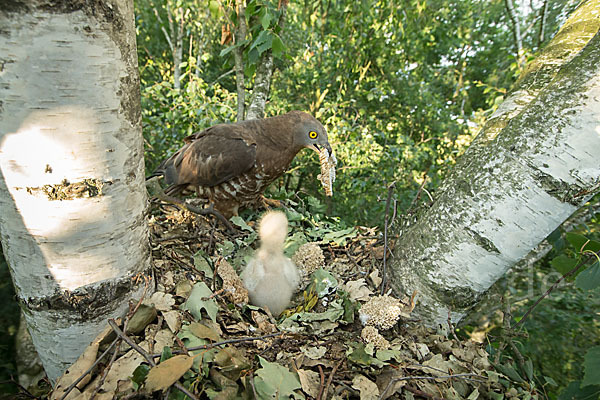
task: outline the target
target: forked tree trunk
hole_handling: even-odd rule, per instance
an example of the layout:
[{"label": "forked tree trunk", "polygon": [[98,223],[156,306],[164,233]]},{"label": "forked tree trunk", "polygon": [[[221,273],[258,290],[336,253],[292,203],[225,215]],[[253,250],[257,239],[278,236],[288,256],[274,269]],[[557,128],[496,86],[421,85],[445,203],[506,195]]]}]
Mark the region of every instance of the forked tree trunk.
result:
[{"label": "forked tree trunk", "polygon": [[433,205],[422,213],[416,221],[408,221],[401,230],[390,272],[392,285],[397,291],[410,294],[416,289],[420,299],[415,311],[428,325],[445,324],[449,313],[454,321],[460,320],[490,286],[598,191],[600,183],[600,22],[597,17],[600,7],[599,1],[589,1],[582,4],[537,59],[526,70],[515,91],[505,101],[487,123],[472,145],[459,161],[450,177],[444,182]]},{"label": "forked tree trunk", "polygon": [[147,204],[144,175],[138,71],[132,1],[128,0],[88,1],[13,1],[3,2],[0,12],[0,206],[0,230],[3,249],[32,338],[49,378],[53,381],[67,368],[105,325],[107,318],[121,316],[127,311],[129,298],[139,298],[145,286],[143,275],[151,266],[145,215]]}]

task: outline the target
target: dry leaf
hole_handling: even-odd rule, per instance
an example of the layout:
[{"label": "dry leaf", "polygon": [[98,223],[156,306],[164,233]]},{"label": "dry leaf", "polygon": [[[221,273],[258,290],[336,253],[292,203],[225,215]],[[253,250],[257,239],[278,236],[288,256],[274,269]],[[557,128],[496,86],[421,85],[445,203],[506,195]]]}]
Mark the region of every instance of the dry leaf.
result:
[{"label": "dry leaf", "polygon": [[251,316],[252,314],[252,318],[257,325],[258,329],[262,332],[267,333],[272,333],[277,331],[277,329],[275,325],[269,322],[269,318],[265,315],[261,313],[256,311],[252,311]]},{"label": "dry leaf", "polygon": [[396,379],[404,376],[401,370],[397,370],[390,368],[385,370],[377,376],[377,385],[381,394],[380,397],[384,400],[391,397],[393,395],[409,382],[405,380],[396,380]]},{"label": "dry leaf", "polygon": [[148,391],[152,392],[165,389],[169,387],[179,380],[180,377],[191,368],[194,358],[186,355],[178,355],[167,360],[152,368],[147,375],[145,386]]},{"label": "dry leaf", "polygon": [[310,370],[302,369],[298,369],[297,371],[303,391],[308,395],[313,398],[317,398],[320,388],[320,378],[319,373]]},{"label": "dry leaf", "polygon": [[173,333],[178,333],[181,327],[181,313],[175,310],[170,310],[172,311],[162,312],[162,313],[169,328]]},{"label": "dry leaf", "polygon": [[169,311],[174,307],[175,301],[172,295],[167,293],[161,292],[156,292],[148,299],[144,300],[143,304],[153,306],[159,311]]},{"label": "dry leaf", "polygon": [[379,395],[379,390],[376,384],[367,378],[362,375],[357,375],[352,382],[352,387],[360,391],[360,400],[373,400],[378,399]]},{"label": "dry leaf", "polygon": [[[56,388],[51,397],[52,400],[61,398],[65,390],[86,371],[92,366],[96,359],[96,357],[98,352],[99,342],[95,341],[87,347],[84,352],[71,367],[70,366],[59,379]],[[90,375],[88,374],[76,387],[80,389],[84,387],[90,380]],[[66,399],[74,399],[80,392],[73,390]]]},{"label": "dry leaf", "polygon": [[379,271],[378,269],[374,269],[374,270],[369,276],[375,287],[376,288],[378,288],[382,282],[382,278],[380,277],[379,276]]},{"label": "dry leaf", "polygon": [[[134,370],[145,360],[138,352],[132,349],[123,356],[116,360],[109,371],[99,394],[96,398],[101,399],[112,399],[116,393],[118,382],[124,378],[132,375]],[[94,392],[97,385],[101,377],[99,374],[92,383],[88,385],[83,395],[91,396],[91,393]]]},{"label": "dry leaf", "polygon": [[365,301],[369,300],[369,298],[373,293],[368,287],[364,278],[361,278],[355,281],[349,281],[344,285],[349,295],[351,300],[355,301],[356,300]]},{"label": "dry leaf", "polygon": [[316,360],[323,358],[327,351],[327,348],[323,346],[303,346],[299,348],[305,356],[306,355],[309,359]]},{"label": "dry leaf", "polygon": [[219,333],[214,330],[214,329],[207,326],[201,323],[197,322],[193,322],[189,327],[190,332],[195,336],[201,339],[208,339],[214,342],[218,342],[220,340]]},{"label": "dry leaf", "polygon": [[193,288],[193,284],[188,280],[183,280],[179,282],[178,282],[175,289],[175,295],[181,297],[186,298],[186,300],[189,296]]}]

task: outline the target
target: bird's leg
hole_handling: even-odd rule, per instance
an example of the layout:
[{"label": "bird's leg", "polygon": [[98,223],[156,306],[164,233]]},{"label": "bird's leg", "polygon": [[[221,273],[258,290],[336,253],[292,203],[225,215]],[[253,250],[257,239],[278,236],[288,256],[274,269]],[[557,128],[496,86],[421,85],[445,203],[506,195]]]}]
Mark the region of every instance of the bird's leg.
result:
[{"label": "bird's leg", "polygon": [[266,198],[264,195],[261,195],[260,202],[263,208],[267,209],[268,211],[271,207],[276,208],[285,208],[285,207],[282,202],[282,201],[279,200]]}]

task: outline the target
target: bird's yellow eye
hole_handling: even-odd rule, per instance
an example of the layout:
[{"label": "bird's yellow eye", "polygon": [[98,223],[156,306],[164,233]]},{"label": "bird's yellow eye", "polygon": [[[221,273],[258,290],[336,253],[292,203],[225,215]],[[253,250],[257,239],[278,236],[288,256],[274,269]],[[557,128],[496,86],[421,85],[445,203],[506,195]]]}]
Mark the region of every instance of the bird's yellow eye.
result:
[{"label": "bird's yellow eye", "polygon": [[318,135],[319,134],[315,131],[310,131],[308,134],[309,138],[314,139],[316,139]]}]

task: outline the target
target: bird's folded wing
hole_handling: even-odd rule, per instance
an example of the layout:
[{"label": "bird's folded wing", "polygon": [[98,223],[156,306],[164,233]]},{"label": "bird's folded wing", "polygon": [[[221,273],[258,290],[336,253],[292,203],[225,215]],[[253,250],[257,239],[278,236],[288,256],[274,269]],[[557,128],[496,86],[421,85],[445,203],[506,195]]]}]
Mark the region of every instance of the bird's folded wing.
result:
[{"label": "bird's folded wing", "polygon": [[166,168],[167,184],[190,184],[196,186],[215,186],[242,174],[254,166],[256,159],[256,145],[248,144],[241,138],[233,138],[214,135],[205,135],[198,138],[192,142],[185,145],[174,157],[172,165]]}]

